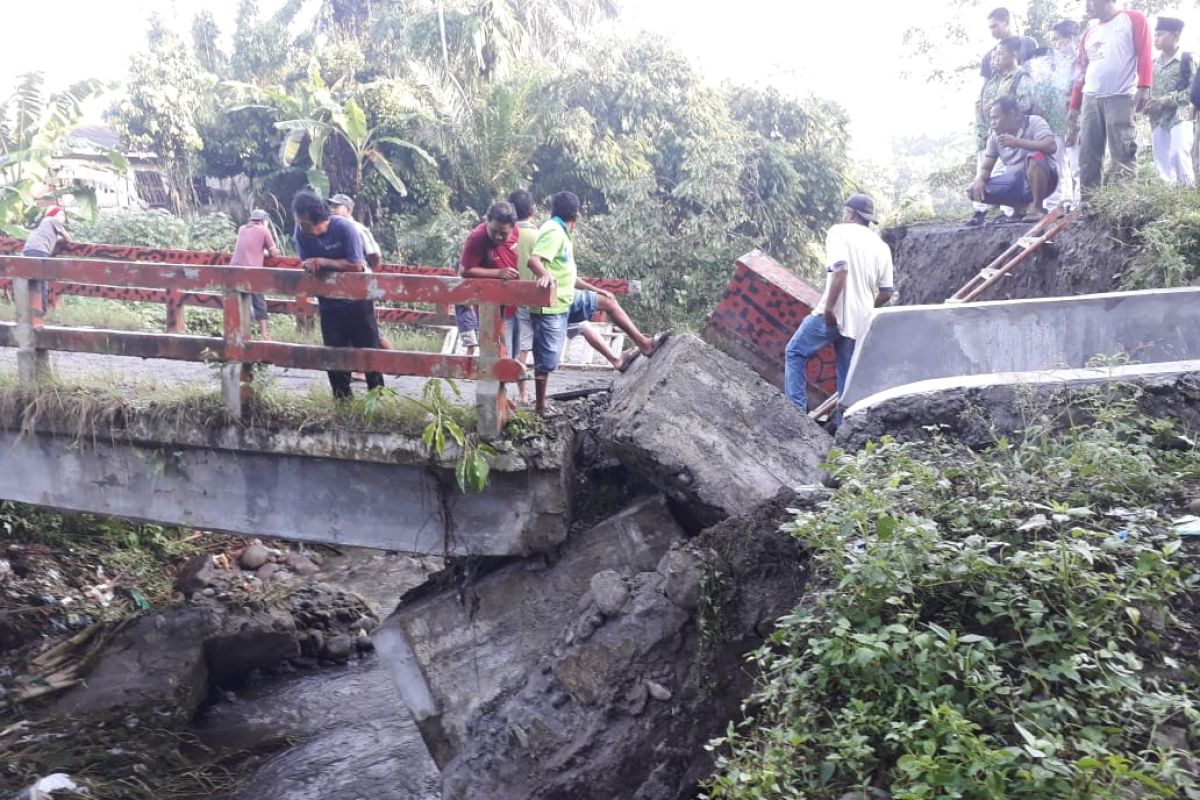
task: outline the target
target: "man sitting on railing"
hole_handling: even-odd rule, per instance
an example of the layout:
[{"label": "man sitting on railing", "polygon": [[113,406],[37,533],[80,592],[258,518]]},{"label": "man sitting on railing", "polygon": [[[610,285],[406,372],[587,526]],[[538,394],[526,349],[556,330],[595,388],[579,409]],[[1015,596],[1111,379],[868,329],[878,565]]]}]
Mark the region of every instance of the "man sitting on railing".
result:
[{"label": "man sitting on railing", "polygon": [[[341,217],[332,216],[325,202],[313,192],[302,191],[293,198],[292,209],[296,221],[295,240],[298,255],[305,270],[314,273],[329,271],[362,272],[368,270],[360,234],[350,221]],[[330,347],[379,348],[380,342],[373,301],[318,297],[323,344]],[[334,398],[346,399],[352,396],[350,372],[329,370],[328,374]],[[368,389],[384,386],[382,373],[370,372],[366,376]]]}]

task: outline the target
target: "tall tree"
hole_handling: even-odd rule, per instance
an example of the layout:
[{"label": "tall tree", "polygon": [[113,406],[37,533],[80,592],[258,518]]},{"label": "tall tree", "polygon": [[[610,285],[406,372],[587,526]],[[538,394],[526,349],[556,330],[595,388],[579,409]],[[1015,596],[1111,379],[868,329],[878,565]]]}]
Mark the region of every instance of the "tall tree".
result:
[{"label": "tall tree", "polygon": [[191,48],[176,34],[168,28],[161,17],[154,15],[149,20],[147,49],[132,55],[126,87],[126,96],[110,110],[108,117],[130,150],[151,152],[161,158],[168,176],[174,206],[179,210],[194,206],[194,196],[191,186],[192,160],[203,144],[198,128],[214,80],[200,66]]}]

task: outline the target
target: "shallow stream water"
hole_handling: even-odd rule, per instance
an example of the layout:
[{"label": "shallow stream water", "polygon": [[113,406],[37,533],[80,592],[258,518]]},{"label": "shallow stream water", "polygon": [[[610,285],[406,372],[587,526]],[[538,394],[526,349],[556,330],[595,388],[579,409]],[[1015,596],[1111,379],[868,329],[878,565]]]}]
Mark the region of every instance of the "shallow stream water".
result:
[{"label": "shallow stream water", "polygon": [[[239,690],[232,701],[219,703],[204,710],[195,721],[196,734],[209,746],[243,749],[283,737],[297,738],[297,743],[269,755],[235,793],[221,800],[438,800],[441,778],[378,656],[373,653],[340,667],[327,667],[263,681]],[[415,559],[364,550],[349,550],[346,555],[327,558],[323,563],[324,582],[359,594],[381,619],[392,611],[400,594],[425,580],[427,570]]]}]

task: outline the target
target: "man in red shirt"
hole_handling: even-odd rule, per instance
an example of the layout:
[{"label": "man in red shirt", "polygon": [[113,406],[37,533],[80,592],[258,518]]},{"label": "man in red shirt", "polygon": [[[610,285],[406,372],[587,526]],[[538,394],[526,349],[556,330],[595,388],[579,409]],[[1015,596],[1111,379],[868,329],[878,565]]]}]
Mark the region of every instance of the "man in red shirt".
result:
[{"label": "man in red shirt", "polygon": [[[230,266],[263,266],[265,254],[275,257],[280,255],[268,224],[268,215],[265,210],[256,209],[250,213],[250,221],[239,229],[235,245],[230,262]],[[258,323],[261,337],[265,339],[268,335],[268,314],[265,296],[261,294],[251,294],[253,320]]]},{"label": "man in red shirt", "polygon": [[1099,20],[1099,24],[1087,28],[1080,39],[1077,75],[1070,102],[1071,116],[1079,122],[1080,184],[1084,193],[1101,185],[1105,146],[1112,160],[1113,178],[1122,179],[1136,174],[1136,137],[1134,115],[1145,110],[1153,80],[1153,42],[1150,28],[1144,15],[1139,11],[1118,9],[1116,0],[1087,0],[1088,15]]},{"label": "man in red shirt", "polygon": [[[464,277],[509,280],[518,280],[520,276],[517,265],[519,234],[516,227],[517,217],[514,207],[508,202],[496,202],[488,209],[485,221],[476,227],[466,239],[459,263],[460,271]],[[472,307],[460,307],[456,311],[461,333],[477,333],[479,324],[476,309]],[[515,308],[504,308],[505,324],[505,342],[512,342],[512,328],[516,312]],[[473,348],[468,344],[468,354],[473,355]],[[463,331],[464,319],[467,329]]]}]

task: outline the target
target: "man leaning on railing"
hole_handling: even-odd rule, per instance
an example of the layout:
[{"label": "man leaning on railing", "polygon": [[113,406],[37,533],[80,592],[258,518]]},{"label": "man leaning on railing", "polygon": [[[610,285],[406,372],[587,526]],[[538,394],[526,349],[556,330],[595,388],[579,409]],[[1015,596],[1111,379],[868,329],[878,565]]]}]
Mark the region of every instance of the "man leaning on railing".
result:
[{"label": "man leaning on railing", "polygon": [[[369,272],[360,234],[349,220],[331,214],[325,202],[314,193],[305,191],[297,194],[293,199],[292,210],[296,221],[295,240],[298,255],[305,270],[315,274],[328,271],[347,272]],[[380,340],[373,301],[318,297],[323,344],[330,347],[380,348]],[[328,375],[334,399],[346,399],[352,396],[350,371],[329,371]],[[382,373],[369,371],[366,375],[368,389],[384,386]]]}]

